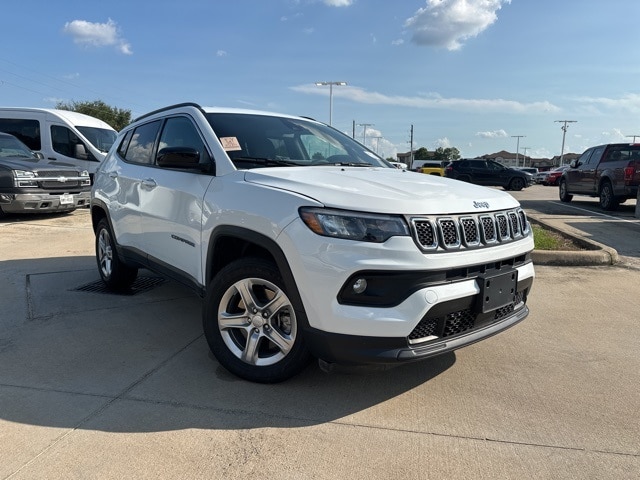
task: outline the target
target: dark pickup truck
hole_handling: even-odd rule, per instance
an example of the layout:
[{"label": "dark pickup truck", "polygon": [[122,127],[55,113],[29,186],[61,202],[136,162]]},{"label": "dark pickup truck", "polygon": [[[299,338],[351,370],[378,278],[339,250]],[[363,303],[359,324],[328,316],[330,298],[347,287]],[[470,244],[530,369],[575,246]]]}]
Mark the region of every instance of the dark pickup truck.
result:
[{"label": "dark pickup truck", "polygon": [[570,202],[574,195],[585,195],[593,197],[599,197],[600,206],[605,210],[615,210],[619,204],[629,199],[636,199],[638,192],[638,186],[640,182],[640,144],[608,144],[589,148],[578,158],[572,161],[569,167],[560,178],[559,189],[560,200],[564,202]]}]

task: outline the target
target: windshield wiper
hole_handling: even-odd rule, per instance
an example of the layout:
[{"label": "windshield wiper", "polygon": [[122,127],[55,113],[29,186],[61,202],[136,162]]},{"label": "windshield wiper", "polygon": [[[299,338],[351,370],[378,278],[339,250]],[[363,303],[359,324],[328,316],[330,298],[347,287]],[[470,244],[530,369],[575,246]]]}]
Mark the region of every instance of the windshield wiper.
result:
[{"label": "windshield wiper", "polygon": [[369,167],[373,166],[373,165],[369,163],[365,163],[345,162],[336,162],[334,163],[330,163],[329,165],[339,166],[360,167]]},{"label": "windshield wiper", "polygon": [[267,158],[263,157],[256,157],[244,156],[242,157],[236,157],[232,158],[233,163],[237,161],[243,162],[247,162],[258,163],[262,164],[266,166],[299,166],[299,164],[295,162],[284,160]]}]

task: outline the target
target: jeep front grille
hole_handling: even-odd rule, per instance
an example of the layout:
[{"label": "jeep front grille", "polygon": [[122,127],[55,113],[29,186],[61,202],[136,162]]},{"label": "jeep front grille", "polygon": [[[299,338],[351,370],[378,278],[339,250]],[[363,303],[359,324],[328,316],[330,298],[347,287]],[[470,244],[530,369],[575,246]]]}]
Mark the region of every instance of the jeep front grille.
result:
[{"label": "jeep front grille", "polygon": [[524,210],[518,209],[481,214],[458,216],[437,216],[415,217],[411,218],[412,233],[417,243],[424,251],[451,250],[462,248],[473,248],[490,246],[499,243],[504,243],[524,237],[529,233],[529,225]]},{"label": "jeep front grille", "polygon": [[487,326],[500,321],[504,319],[525,306],[525,299],[524,292],[522,291],[516,293],[513,303],[497,309],[486,314],[476,313],[473,308],[465,308],[461,310],[451,312],[441,316],[427,316],[421,320],[408,337],[409,343],[413,345],[445,338],[453,337],[474,329]]}]

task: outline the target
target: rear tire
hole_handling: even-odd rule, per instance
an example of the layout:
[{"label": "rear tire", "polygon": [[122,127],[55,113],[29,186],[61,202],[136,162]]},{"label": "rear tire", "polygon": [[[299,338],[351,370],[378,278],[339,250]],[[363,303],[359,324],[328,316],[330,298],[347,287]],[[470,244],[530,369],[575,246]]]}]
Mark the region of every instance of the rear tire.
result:
[{"label": "rear tire", "polygon": [[573,196],[568,193],[567,189],[566,180],[561,179],[559,185],[559,197],[562,202],[569,202],[572,200]]},{"label": "rear tire", "polygon": [[612,184],[608,181],[604,181],[600,187],[600,191],[599,202],[602,209],[606,211],[611,211],[615,210],[618,206],[618,199],[614,196],[613,191]]},{"label": "rear tire", "polygon": [[102,279],[106,286],[112,291],[121,292],[128,290],[137,277],[138,269],[127,265],[122,262],[118,256],[114,239],[108,221],[103,218],[98,224],[96,231],[95,247],[96,251],[96,258],[99,272]]},{"label": "rear tire", "polygon": [[302,330],[304,311],[301,306],[295,307],[279,271],[272,262],[257,258],[241,258],[229,264],[220,271],[208,288],[203,313],[203,328],[209,347],[221,365],[234,374],[246,380],[262,383],[277,383],[288,379],[302,371],[308,364],[311,357],[304,343]]}]

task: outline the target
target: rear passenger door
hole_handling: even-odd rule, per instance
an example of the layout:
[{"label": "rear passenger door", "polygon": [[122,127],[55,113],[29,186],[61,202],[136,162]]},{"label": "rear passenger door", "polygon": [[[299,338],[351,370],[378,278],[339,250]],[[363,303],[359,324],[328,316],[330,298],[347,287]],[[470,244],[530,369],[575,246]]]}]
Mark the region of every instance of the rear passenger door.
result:
[{"label": "rear passenger door", "polygon": [[181,147],[193,148],[199,153],[200,163],[209,166],[208,171],[186,170],[161,168],[154,159],[152,167],[148,168],[141,180],[140,201],[141,226],[144,246],[150,261],[156,264],[160,269],[164,268],[197,284],[202,282],[203,272],[201,249],[201,227],[203,220],[203,201],[204,195],[213,178],[211,156],[198,129],[190,117],[183,115],[167,117],[161,127],[154,155],[155,160],[164,148]]}]

